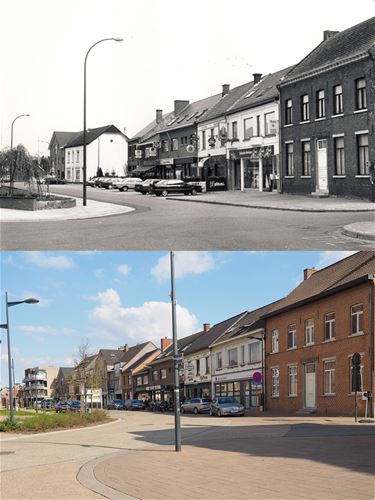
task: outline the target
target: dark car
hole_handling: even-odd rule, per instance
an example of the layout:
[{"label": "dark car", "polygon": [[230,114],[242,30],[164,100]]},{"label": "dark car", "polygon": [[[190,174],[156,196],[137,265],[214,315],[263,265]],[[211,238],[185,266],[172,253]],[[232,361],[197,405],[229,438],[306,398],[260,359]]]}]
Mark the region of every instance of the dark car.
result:
[{"label": "dark car", "polygon": [[128,410],[143,410],[145,407],[143,401],[135,399],[130,399],[125,402],[125,409]]},{"label": "dark car", "polygon": [[123,400],[119,399],[114,399],[114,400],[109,403],[108,403],[107,407],[108,409],[119,410],[124,410],[125,408],[125,403]]},{"label": "dark car", "polygon": [[202,187],[199,185],[192,185],[184,181],[180,180],[164,180],[155,184],[153,189],[156,196],[161,196],[165,197],[169,194],[176,194],[180,193],[186,195],[196,195],[197,193],[202,191]]},{"label": "dark car", "polygon": [[228,396],[224,397],[219,397],[213,400],[211,404],[209,412],[211,416],[216,415],[220,417],[228,415],[233,415],[244,416],[245,412],[244,406],[238,402],[235,398]]},{"label": "dark car", "polygon": [[55,409],[56,413],[63,412],[65,412],[69,410],[69,403],[66,401],[60,401],[55,404]]},{"label": "dark car", "polygon": [[103,180],[102,179],[100,187],[107,189],[113,189],[114,185],[114,183],[119,182],[122,180],[121,178],[117,177],[108,177]]},{"label": "dark car", "polygon": [[93,177],[87,180],[86,183],[87,186],[96,187],[95,183],[98,178],[98,177],[94,176],[96,177]]},{"label": "dark car", "polygon": [[69,406],[69,410],[71,411],[75,411],[76,412],[81,410],[81,405],[79,400],[73,400],[68,402]]},{"label": "dark car", "polygon": [[160,182],[160,179],[148,179],[140,183],[136,183],[134,188],[135,192],[139,192],[144,195],[148,194],[152,194],[154,191],[154,187],[156,183]]}]

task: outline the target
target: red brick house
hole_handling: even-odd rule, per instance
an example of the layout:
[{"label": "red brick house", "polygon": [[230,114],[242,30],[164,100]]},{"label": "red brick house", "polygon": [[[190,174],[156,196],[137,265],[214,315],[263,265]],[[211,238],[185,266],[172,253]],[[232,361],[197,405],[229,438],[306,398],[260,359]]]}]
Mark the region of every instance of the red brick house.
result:
[{"label": "red brick house", "polygon": [[[352,387],[352,356],[357,351],[361,357],[361,388],[357,399],[359,416],[365,413],[365,402],[362,398],[362,391],[370,391],[373,395],[374,385],[374,296],[375,274],[375,253],[368,251],[354,254],[345,259],[318,271],[314,269],[305,269],[303,282],[264,316],[266,320],[266,377],[267,381],[266,398],[268,410],[289,413],[300,412],[347,416],[354,415],[355,402]],[[369,414],[373,413],[373,398],[369,402]]]}]

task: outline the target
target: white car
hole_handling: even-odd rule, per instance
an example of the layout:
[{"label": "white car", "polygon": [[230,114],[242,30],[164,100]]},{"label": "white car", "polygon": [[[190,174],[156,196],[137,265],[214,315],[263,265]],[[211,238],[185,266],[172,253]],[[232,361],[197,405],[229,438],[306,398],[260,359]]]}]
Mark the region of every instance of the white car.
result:
[{"label": "white car", "polygon": [[119,191],[128,191],[128,189],[134,189],[136,184],[142,183],[142,179],[134,177],[127,177],[127,178],[116,180],[116,181],[112,183],[112,187],[115,188],[119,189]]}]

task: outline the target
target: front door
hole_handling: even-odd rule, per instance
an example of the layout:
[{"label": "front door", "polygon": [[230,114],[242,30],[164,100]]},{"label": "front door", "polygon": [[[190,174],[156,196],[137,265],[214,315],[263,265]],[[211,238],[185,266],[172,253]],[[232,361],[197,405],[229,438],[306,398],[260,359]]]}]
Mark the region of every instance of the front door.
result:
[{"label": "front door", "polygon": [[328,191],[328,179],[327,158],[327,139],[318,139],[317,142],[317,190]]},{"label": "front door", "polygon": [[305,408],[316,408],[316,366],[315,362],[305,363],[305,385],[304,383],[305,391]]}]

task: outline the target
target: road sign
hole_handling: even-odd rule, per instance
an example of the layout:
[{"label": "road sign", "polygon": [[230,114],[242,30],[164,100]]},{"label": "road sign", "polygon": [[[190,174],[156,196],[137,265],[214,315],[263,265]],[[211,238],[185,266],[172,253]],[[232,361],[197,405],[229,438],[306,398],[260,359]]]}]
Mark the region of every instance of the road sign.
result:
[{"label": "road sign", "polygon": [[262,383],[262,376],[261,372],[254,372],[253,375],[252,379],[253,383],[259,384]]},{"label": "road sign", "polygon": [[183,362],[183,353],[177,353],[179,354],[175,355],[174,359],[177,364],[182,364]]}]

